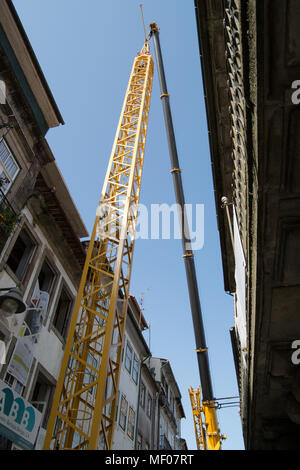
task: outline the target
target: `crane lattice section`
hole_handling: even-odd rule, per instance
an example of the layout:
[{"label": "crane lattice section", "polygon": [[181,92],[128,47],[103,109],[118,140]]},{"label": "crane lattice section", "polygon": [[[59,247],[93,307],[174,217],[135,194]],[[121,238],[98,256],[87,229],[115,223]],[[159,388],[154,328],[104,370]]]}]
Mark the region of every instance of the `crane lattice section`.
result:
[{"label": "crane lattice section", "polygon": [[134,61],[115,138],[91,237],[73,314],[66,346],[48,425],[44,449],[111,449],[112,445],[121,359],[127,309],[138,208],[153,76],[153,62],[147,42]]}]

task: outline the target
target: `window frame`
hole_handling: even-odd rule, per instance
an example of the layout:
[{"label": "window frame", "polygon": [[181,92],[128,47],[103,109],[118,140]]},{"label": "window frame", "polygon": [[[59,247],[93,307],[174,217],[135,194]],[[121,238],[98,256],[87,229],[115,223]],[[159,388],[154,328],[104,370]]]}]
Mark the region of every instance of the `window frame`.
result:
[{"label": "window frame", "polygon": [[[41,265],[37,279],[39,282],[39,288],[40,290],[48,293],[50,298],[52,292],[55,285],[55,281],[57,276],[57,272],[53,268],[51,264],[48,260],[46,256],[42,261]],[[42,287],[39,279],[43,269],[46,264],[47,266],[47,267],[52,274],[53,275],[50,282],[49,286],[47,286],[47,289],[43,288]]]},{"label": "window frame", "polygon": [[[84,374],[83,385],[86,386],[90,385],[94,380],[95,382],[96,375],[93,375],[93,372],[90,368],[90,373],[87,373],[87,372]],[[97,360],[92,354],[93,353],[88,352],[87,361],[87,363],[93,367],[95,369],[97,369],[98,365],[98,361]],[[95,392],[95,386],[89,388],[88,393],[94,396]]]},{"label": "window frame", "polygon": [[13,375],[6,371],[4,378],[4,382],[8,385],[9,385],[12,390],[16,391],[19,395],[23,396],[23,393],[25,389],[25,386],[19,381]]},{"label": "window frame", "polygon": [[[127,421],[127,434],[131,440],[134,440],[135,430],[135,424],[136,414],[132,407],[129,407]],[[130,419],[130,415],[132,415],[132,419]]]},{"label": "window frame", "polygon": [[41,428],[46,429],[49,421],[51,410],[53,402],[56,385],[56,381],[54,379],[49,373],[42,365],[39,361],[34,374],[33,382],[29,381],[26,386],[24,396],[29,394],[28,400],[31,404],[33,402],[34,394],[35,389],[38,381],[41,379],[43,384],[47,386],[48,390],[48,398],[44,401],[46,401],[46,405],[43,409],[43,413],[41,424]]},{"label": "window frame", "polygon": [[[31,231],[27,226],[28,225],[24,223],[20,228],[10,247],[9,252],[5,258],[5,262],[6,266],[12,274],[17,280],[18,283],[26,284],[26,280],[28,275],[30,265],[37,254],[40,246],[40,242],[34,237]],[[25,234],[25,237],[27,237],[31,243],[31,248],[29,252],[26,256],[26,260],[24,259],[25,255],[25,250],[30,246],[25,242],[26,247],[22,256],[18,264],[18,266],[15,271],[8,263],[11,256],[13,252],[20,237],[23,242],[24,244],[24,239],[22,240],[22,234]],[[20,265],[24,265],[23,267]]]},{"label": "window frame", "polygon": [[[128,400],[127,402],[126,397],[122,392],[121,397],[120,404],[119,421],[119,425],[124,432],[126,429],[127,420],[128,412]],[[125,411],[125,415],[123,412],[123,399],[126,406]],[[124,428],[122,423],[121,422],[121,418],[123,417],[124,419]],[[122,422],[123,423],[123,419]]]},{"label": "window frame", "polygon": [[0,139],[0,147],[2,143],[3,143],[13,163],[16,167],[16,171],[14,175],[12,177],[10,174],[1,158],[1,147],[0,150],[0,177],[2,173],[4,173],[6,178],[10,181],[9,182],[6,187],[1,187],[0,185],[0,188],[4,195],[7,195],[16,179],[21,170],[21,167],[18,162],[13,152],[12,152],[10,147],[3,136]]},{"label": "window frame", "polygon": [[[132,378],[134,382],[137,386],[138,383],[139,369],[139,360],[138,356],[134,353],[133,357],[132,366]],[[134,373],[136,374],[134,377]]]},{"label": "window frame", "polygon": [[[133,357],[134,353],[133,349],[128,340],[126,344],[125,358],[124,362],[125,368],[128,372],[130,375],[132,371],[132,369]],[[131,350],[130,367],[129,369],[127,366],[128,355],[127,353],[128,350]]]},{"label": "window frame", "polygon": [[[51,319],[50,324],[51,328],[63,342],[65,342],[68,334],[72,313],[74,305],[74,297],[69,288],[64,280],[62,280],[59,289],[57,293],[53,310],[51,315]],[[70,302],[67,314],[65,315],[65,319],[62,333],[55,324],[55,321],[60,300],[60,299],[64,290],[70,300]]]}]

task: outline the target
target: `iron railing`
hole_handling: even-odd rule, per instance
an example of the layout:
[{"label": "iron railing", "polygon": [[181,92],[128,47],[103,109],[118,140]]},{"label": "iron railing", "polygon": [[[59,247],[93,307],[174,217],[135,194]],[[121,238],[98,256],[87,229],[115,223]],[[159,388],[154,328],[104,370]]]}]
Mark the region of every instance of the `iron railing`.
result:
[{"label": "iron railing", "polygon": [[14,229],[16,225],[19,221],[19,217],[14,210],[10,203],[1,189],[0,190],[0,252],[2,251],[5,245],[7,240]]},{"label": "iron railing", "polygon": [[159,445],[159,449],[162,450],[172,450],[172,448],[168,440],[165,435],[160,435]]}]

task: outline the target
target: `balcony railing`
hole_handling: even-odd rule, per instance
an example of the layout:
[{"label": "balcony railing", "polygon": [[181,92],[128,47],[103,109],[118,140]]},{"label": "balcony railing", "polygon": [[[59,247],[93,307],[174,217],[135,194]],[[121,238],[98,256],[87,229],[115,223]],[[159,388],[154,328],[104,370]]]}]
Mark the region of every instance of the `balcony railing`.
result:
[{"label": "balcony railing", "polygon": [[16,225],[19,221],[19,217],[14,210],[6,197],[0,188],[0,250],[1,252],[9,236],[14,229]]},{"label": "balcony railing", "polygon": [[177,429],[177,425],[176,420],[174,413],[174,412],[171,408],[166,396],[166,395],[161,394],[163,395],[160,395],[160,403],[165,409],[169,418],[173,423],[176,429]]},{"label": "balcony railing", "polygon": [[165,435],[161,435],[160,437],[159,446],[160,450],[172,450],[172,448],[168,440]]}]

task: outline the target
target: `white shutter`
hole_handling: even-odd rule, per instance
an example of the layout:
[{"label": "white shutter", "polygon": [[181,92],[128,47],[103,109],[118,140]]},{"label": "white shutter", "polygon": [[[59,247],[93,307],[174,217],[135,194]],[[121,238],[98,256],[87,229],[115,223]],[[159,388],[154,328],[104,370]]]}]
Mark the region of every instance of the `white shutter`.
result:
[{"label": "white shutter", "polygon": [[6,177],[10,182],[2,184],[2,192],[6,192],[11,184],[15,178],[19,170],[19,167],[13,157],[3,138],[0,141],[0,178]]}]

